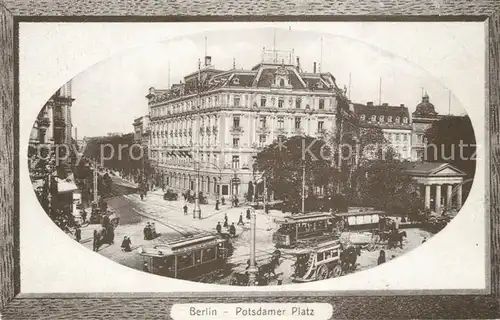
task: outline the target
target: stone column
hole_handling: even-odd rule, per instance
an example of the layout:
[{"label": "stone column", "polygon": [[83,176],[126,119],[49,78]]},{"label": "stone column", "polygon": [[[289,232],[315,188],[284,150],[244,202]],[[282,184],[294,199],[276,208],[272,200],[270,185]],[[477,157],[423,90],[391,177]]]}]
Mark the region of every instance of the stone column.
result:
[{"label": "stone column", "polygon": [[425,208],[430,208],[430,194],[431,190],[430,185],[425,185]]},{"label": "stone column", "polygon": [[460,183],[457,187],[457,210],[459,210],[461,208],[462,204],[462,186]]},{"label": "stone column", "polygon": [[452,205],[452,185],[450,184],[448,185],[447,186],[447,190],[446,205],[448,209],[450,209]]},{"label": "stone column", "polygon": [[441,185],[439,184],[437,185],[436,186],[435,203],[435,211],[436,213],[440,213],[441,207]]}]

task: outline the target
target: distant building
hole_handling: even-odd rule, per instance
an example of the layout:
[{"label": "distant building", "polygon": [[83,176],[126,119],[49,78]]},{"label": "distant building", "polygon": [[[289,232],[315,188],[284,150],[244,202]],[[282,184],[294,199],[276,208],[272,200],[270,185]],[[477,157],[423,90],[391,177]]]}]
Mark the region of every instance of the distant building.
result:
[{"label": "distant building", "polygon": [[134,120],[133,124],[134,128],[134,140],[136,143],[140,143],[146,146],[149,142],[149,136],[150,132],[149,123],[149,115],[145,115]]},{"label": "distant building", "polygon": [[121,132],[111,132],[106,134],[108,135],[106,136],[120,136],[124,134]]},{"label": "distant building", "polygon": [[369,102],[365,105],[361,104],[354,104],[354,111],[358,117],[360,130],[368,128],[380,128],[389,144],[399,156],[399,158],[408,160],[411,159],[412,126],[408,109],[402,104],[398,106],[390,106],[386,103],[377,106],[373,105],[373,102]]},{"label": "distant building", "polygon": [[[311,72],[303,72],[299,58],[294,59],[293,52],[263,50],[262,60],[249,70],[218,70],[211,65],[211,57],[205,57],[205,67],[184,77],[184,81],[165,90],[151,89],[146,97],[148,101],[151,133],[149,144],[153,158],[157,161],[155,168],[161,175],[167,185],[176,190],[195,190],[196,176],[200,177],[200,190],[209,195],[220,194],[224,196],[232,195],[243,196],[247,191],[249,182],[254,179],[253,158],[260,150],[282,136],[288,137],[298,135],[322,136],[325,131],[337,132],[337,110],[349,107],[345,92],[338,87],[334,76],[328,72],[319,72],[314,64]],[[140,135],[139,120],[134,126]],[[194,162],[200,163],[199,171]]]},{"label": "distant building", "polygon": [[72,130],[71,109],[73,101],[72,94],[71,81],[69,81],[54,94],[46,103],[38,115],[31,132],[29,144],[30,148],[35,148],[40,144],[45,145],[64,144],[68,145],[71,144],[72,134]]},{"label": "distant building", "polygon": [[442,116],[437,113],[434,106],[430,101],[429,95],[426,92],[423,97],[421,102],[416,106],[416,111],[412,113],[412,154],[413,160],[420,161],[424,161],[425,150],[427,143],[425,137],[425,133],[427,129],[431,127],[434,122],[439,120]]}]

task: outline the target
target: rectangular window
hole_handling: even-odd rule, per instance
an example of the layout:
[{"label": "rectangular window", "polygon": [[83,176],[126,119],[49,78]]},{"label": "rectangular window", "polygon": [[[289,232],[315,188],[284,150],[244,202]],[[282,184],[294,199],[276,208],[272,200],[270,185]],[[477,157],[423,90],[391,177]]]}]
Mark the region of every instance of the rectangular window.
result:
[{"label": "rectangular window", "polygon": [[396,141],[400,141],[400,135],[401,134],[397,133],[395,139]]},{"label": "rectangular window", "polygon": [[278,102],[278,106],[279,108],[283,108],[284,104],[284,100],[283,99],[279,99]]},{"label": "rectangular window", "polygon": [[318,131],[324,130],[323,129],[324,122],[322,121],[318,121]]},{"label": "rectangular window", "polygon": [[262,117],[260,117],[260,127],[262,128],[266,128],[266,117],[264,116]]},{"label": "rectangular window", "polygon": [[261,147],[265,145],[266,143],[266,137],[265,135],[261,135],[259,138],[259,143]]},{"label": "rectangular window", "polygon": [[325,103],[324,99],[320,99],[319,102],[319,109],[322,109],[320,110],[324,109],[324,101]]},{"label": "rectangular window", "polygon": [[204,263],[205,262],[213,260],[217,257],[216,256],[215,248],[210,248],[206,249],[203,249],[202,259]]},{"label": "rectangular window", "polygon": [[296,117],[295,120],[295,129],[301,129],[301,119],[300,117]]},{"label": "rectangular window", "polygon": [[239,169],[240,164],[239,163],[239,156],[233,156],[232,159],[232,168],[235,169]]},{"label": "rectangular window", "polygon": [[238,148],[239,146],[239,138],[233,138],[233,148]]},{"label": "rectangular window", "polygon": [[403,134],[403,141],[407,141],[408,139],[408,135],[407,134]]},{"label": "rectangular window", "polygon": [[229,194],[228,189],[228,185],[222,185],[222,195],[227,195]]},{"label": "rectangular window", "polygon": [[188,254],[180,256],[178,256],[178,268],[179,270],[191,267],[193,266],[193,253],[188,253]]},{"label": "rectangular window", "polygon": [[261,107],[265,107],[266,105],[266,98],[265,97],[261,97]]},{"label": "rectangular window", "polygon": [[284,119],[283,117],[279,117],[278,120],[278,127],[279,129],[283,129],[284,127]]},{"label": "rectangular window", "polygon": [[238,107],[240,106],[240,97],[234,97],[234,105]]},{"label": "rectangular window", "polygon": [[234,118],[233,116],[233,127],[237,128],[240,127],[240,120],[239,116],[235,116]]},{"label": "rectangular window", "polygon": [[296,99],[296,108],[300,109],[301,107],[301,99]]}]

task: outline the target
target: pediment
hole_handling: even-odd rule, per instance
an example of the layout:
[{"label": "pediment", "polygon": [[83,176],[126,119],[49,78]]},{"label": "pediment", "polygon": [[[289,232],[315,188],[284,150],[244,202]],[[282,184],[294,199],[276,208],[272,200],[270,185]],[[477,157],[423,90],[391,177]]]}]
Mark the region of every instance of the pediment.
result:
[{"label": "pediment", "polygon": [[446,166],[439,168],[430,174],[433,176],[461,176],[465,175],[465,173],[451,165],[447,164]]}]

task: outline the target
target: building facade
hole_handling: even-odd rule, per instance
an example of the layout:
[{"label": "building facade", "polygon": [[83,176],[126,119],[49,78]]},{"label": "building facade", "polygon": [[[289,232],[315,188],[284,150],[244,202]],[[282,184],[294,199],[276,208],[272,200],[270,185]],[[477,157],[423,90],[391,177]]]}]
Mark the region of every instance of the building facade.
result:
[{"label": "building facade", "polygon": [[343,91],[338,88],[334,76],[327,72],[317,72],[315,63],[311,73],[302,72],[299,58],[294,61],[293,52],[264,51],[262,61],[249,70],[217,70],[211,64],[211,58],[206,56],[204,67],[184,77],[184,81],[166,90],[151,88],[147,96],[151,131],[149,143],[157,172],[161,172],[165,185],[177,190],[195,190],[195,182],[198,178],[201,191],[208,195],[245,196],[249,182],[255,180],[253,169],[253,158],[258,152],[281,136],[305,135],[320,136],[326,131],[335,132],[337,127],[337,112],[339,107],[348,106],[348,102]]},{"label": "building facade", "polygon": [[354,104],[354,110],[359,120],[360,129],[367,128],[380,128],[382,131],[385,138],[401,160],[411,160],[412,142],[412,126],[408,108],[402,104],[399,106],[390,106],[385,103],[379,106],[373,105],[373,102],[369,102],[365,105],[361,104]]},{"label": "building facade", "polygon": [[29,145],[30,149],[35,148],[39,145],[52,145],[56,144],[61,145],[63,144],[70,145],[72,141],[72,132],[71,109],[74,100],[72,97],[71,81],[69,81],[54,94],[47,102],[41,110],[36,119],[31,132]]},{"label": "building facade", "polygon": [[413,160],[420,161],[425,161],[425,152],[427,144],[426,140],[425,135],[426,130],[430,128],[434,122],[442,118],[435,110],[434,105],[430,101],[430,96],[426,93],[422,96],[422,101],[416,106],[416,111],[412,113],[412,152]]}]

